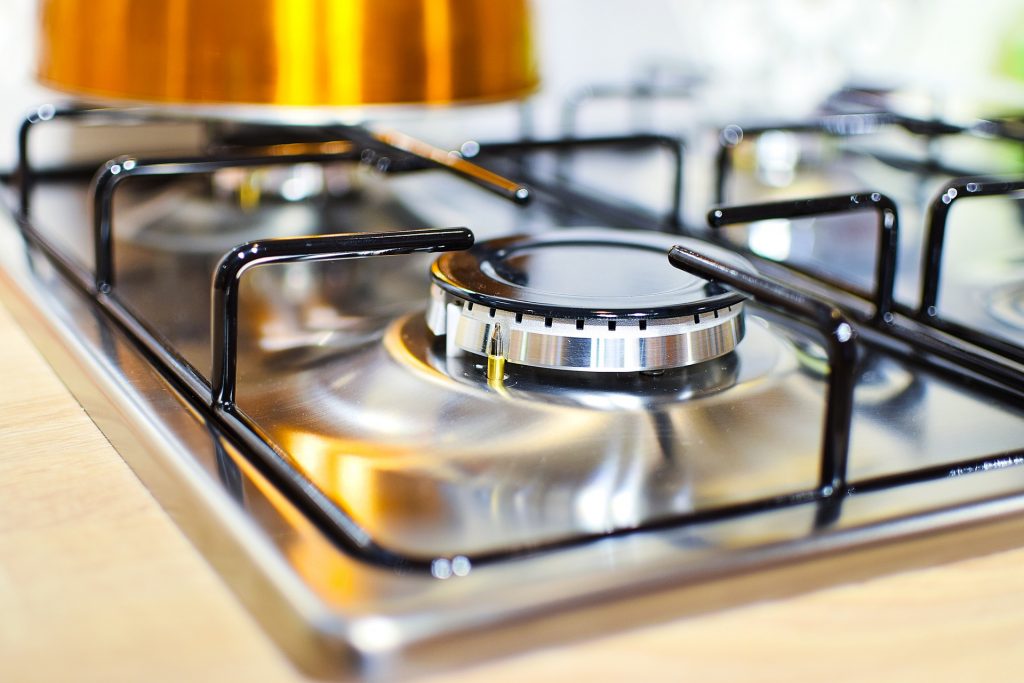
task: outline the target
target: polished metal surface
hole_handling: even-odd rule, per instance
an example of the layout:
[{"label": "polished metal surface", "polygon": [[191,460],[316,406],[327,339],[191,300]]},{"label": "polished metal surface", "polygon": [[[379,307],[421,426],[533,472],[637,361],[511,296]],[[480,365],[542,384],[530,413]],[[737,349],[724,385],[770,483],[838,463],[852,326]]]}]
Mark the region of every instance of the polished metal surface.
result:
[{"label": "polished metal surface", "polygon": [[[612,411],[629,410],[656,411],[659,407],[714,394],[735,385],[740,380],[749,381],[771,370],[771,355],[766,353],[752,371],[748,364],[744,364],[744,374],[740,374],[740,353],[730,353],[713,362],[653,372],[578,373],[532,368],[527,366],[509,367],[501,362],[503,373],[497,377],[491,372],[495,357],[489,353],[485,366],[480,357],[470,354],[452,353],[434,346],[418,350],[417,356],[433,368],[462,384],[479,387],[484,384],[506,396]],[[409,330],[402,334],[410,342],[423,333],[420,322],[412,318],[408,322]],[[752,323],[751,335],[766,336],[765,324],[755,319]]]},{"label": "polished metal surface", "polygon": [[[826,379],[820,346],[813,336],[775,321],[765,323],[762,312],[748,305],[747,333],[734,352],[666,377],[637,378],[626,392],[599,380],[570,382],[518,371],[509,364],[501,387],[488,384],[485,363],[440,361],[424,316],[428,260],[338,263],[332,266],[292,265],[255,272],[244,281],[238,405],[298,467],[384,546],[417,556],[475,555],[555,542],[594,532],[629,528],[675,515],[744,503],[814,486]],[[877,476],[1020,447],[1020,408],[992,401],[881,353],[864,357],[856,394],[850,467],[853,478]],[[164,253],[150,236],[165,232],[160,223],[180,220],[172,210],[161,217],[122,215],[120,294],[137,310],[151,311],[150,320],[204,373],[209,365],[207,287],[218,253]],[[323,209],[334,230],[416,227],[426,223],[405,200],[405,184],[367,177],[362,203],[338,199]],[[39,221],[65,236],[73,233],[61,221],[56,187],[53,202],[38,201]],[[502,201],[488,199],[460,222],[472,226],[489,222]],[[303,205],[264,206],[249,221],[259,232],[278,211]],[[481,194],[453,181],[446,197]],[[392,312],[387,316],[372,314],[371,300]],[[288,228],[306,233],[309,223],[293,222]],[[553,219],[527,209],[535,222]],[[256,237],[237,232],[237,242]],[[180,305],[162,305],[171,295]],[[429,176],[407,179],[429,184]]]},{"label": "polished metal surface", "polygon": [[[332,545],[242,454],[211,431],[147,363],[127,339],[36,258],[37,268],[29,269],[16,230],[6,214],[0,220],[3,269],[0,273],[0,295],[125,459],[273,637],[307,671],[321,676],[353,671],[389,681],[401,673],[422,672],[578,637],[732,604],[758,594],[781,595],[934,561],[1010,547],[1019,542],[1024,509],[1024,479],[1015,467],[852,497],[830,529],[815,529],[816,505],[810,504],[701,525],[602,542],[499,565],[472,565],[467,573],[403,574],[361,563]],[[880,407],[904,394],[903,373],[883,367],[874,368],[869,403]],[[522,624],[557,624],[559,629],[540,628],[544,641],[529,637]],[[862,548],[861,563],[838,551]],[[729,586],[709,602],[708,585]]]},{"label": "polished metal surface", "polygon": [[732,351],[744,336],[743,304],[737,304],[705,316],[701,322],[696,322],[693,316],[653,320],[619,319],[554,319],[474,306],[470,302],[463,304],[452,303],[447,305],[445,334],[459,350],[483,356],[491,355],[488,349],[493,330],[501,325],[502,355],[509,363],[531,367],[590,372],[640,372],[680,367],[709,361]]},{"label": "polished metal surface", "polygon": [[83,0],[43,0],[40,9],[39,79],[47,86],[93,100],[207,104],[270,104],[294,107],[476,102],[519,98],[535,90],[539,82],[526,0],[293,0],[124,0],[96,3]]},{"label": "polished metal surface", "polygon": [[[334,545],[248,456],[219,435],[203,415],[149,366],[123,332],[37,257],[28,256],[6,212],[0,220],[0,294],[20,315],[106,434],[266,627],[306,667],[321,672],[344,666],[389,679],[402,667],[441,667],[536,645],[530,625],[544,622],[543,636],[573,638],[766,595],[777,595],[939,559],[1018,544],[1024,521],[1024,410],[879,349],[864,349],[858,362],[850,454],[852,493],[833,509],[812,501],[718,517],[716,511],[815,486],[827,374],[820,339],[753,303],[744,303],[746,334],[733,351],[703,363],[656,373],[554,373],[550,369],[507,365],[501,382],[493,382],[483,356],[449,353],[428,330],[429,259],[284,266],[252,272],[242,284],[238,404],[285,457],[381,545],[429,561],[430,572],[398,571],[368,563]],[[546,230],[560,222],[541,207],[517,208],[434,171],[403,179],[367,178],[360,197],[329,197],[323,204],[271,202],[247,209],[214,201],[196,184],[175,182],[125,189],[118,215],[118,295],[203,374],[209,370],[209,285],[212,269],[228,242],[311,232],[466,224],[482,238]],[[66,251],[88,264],[91,245],[83,214],[84,184],[52,183],[36,192],[34,222]],[[857,484],[993,453],[1007,454],[992,466],[929,481],[859,490]],[[798,225],[777,226],[788,236],[789,256],[839,263],[851,246],[842,240],[808,239]],[[697,515],[700,521],[674,527],[667,522],[677,515]],[[226,235],[204,225],[210,216],[226,220]],[[513,560],[492,560],[504,551],[531,551]],[[131,211],[142,200],[159,210]],[[950,268],[953,286],[963,271]]]}]

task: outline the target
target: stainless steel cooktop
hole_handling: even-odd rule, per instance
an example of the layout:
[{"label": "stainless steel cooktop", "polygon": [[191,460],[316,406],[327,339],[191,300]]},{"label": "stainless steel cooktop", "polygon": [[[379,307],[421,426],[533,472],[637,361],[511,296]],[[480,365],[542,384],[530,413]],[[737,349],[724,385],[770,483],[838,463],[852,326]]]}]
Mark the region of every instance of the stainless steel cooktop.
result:
[{"label": "stainless steel cooktop", "polygon": [[[21,169],[33,182],[27,206],[11,186],[3,189],[3,295],[111,441],[285,649],[310,670],[391,675],[408,663],[431,667],[528,647],[539,623],[569,639],[592,633],[595,610],[627,624],[710,607],[700,592],[717,582],[746,582],[750,599],[785,583],[785,573],[829,564],[820,581],[859,575],[849,550],[975,533],[997,545],[1014,544],[1024,516],[1024,414],[1020,311],[1024,281],[1019,181],[976,179],[960,194],[994,195],[961,203],[946,229],[939,316],[920,293],[928,201],[967,186],[949,173],[959,156],[882,158],[867,142],[920,135],[906,118],[868,111],[876,134],[849,139],[829,113],[820,125],[725,128],[691,144],[717,150],[722,198],[736,206],[711,213],[712,228],[694,222],[715,199],[699,195],[715,172],[711,153],[688,160],[698,200],[663,199],[674,173],[665,135],[471,145],[483,164],[530,191],[529,204],[479,175],[484,188],[350,129],[258,128],[261,151],[296,138],[303,146],[264,157],[233,139],[194,157],[117,158],[97,171]],[[300,200],[258,175],[273,164],[288,178],[314,178],[315,192]],[[661,189],[622,198],[621,168],[638,168]],[[124,112],[70,109],[55,118],[118,123]],[[997,151],[1022,143],[1009,134],[983,138]],[[209,174],[241,170],[227,193]]]}]

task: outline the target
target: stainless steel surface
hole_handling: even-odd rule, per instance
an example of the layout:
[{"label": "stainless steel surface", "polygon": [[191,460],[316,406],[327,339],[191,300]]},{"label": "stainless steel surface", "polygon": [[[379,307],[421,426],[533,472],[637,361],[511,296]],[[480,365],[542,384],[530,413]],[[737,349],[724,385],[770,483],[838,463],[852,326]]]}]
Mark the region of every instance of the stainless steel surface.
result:
[{"label": "stainless steel surface", "polygon": [[[779,595],[846,578],[850,579],[968,553],[1012,546],[1019,537],[1024,506],[1024,479],[994,471],[851,499],[836,527],[824,534],[813,530],[814,504],[696,527],[605,542],[497,566],[475,567],[466,576],[447,579],[397,574],[358,562],[333,546],[232,447],[210,433],[159,375],[151,371],[131,343],[48,269],[29,270],[19,254],[20,242],[8,217],[0,219],[4,264],[0,294],[114,445],[277,641],[307,670],[322,675],[355,668],[367,675],[389,678],[402,671],[422,671],[542,644],[518,624],[558,624],[556,631],[541,629],[544,644],[725,605],[766,592]],[[837,551],[855,547],[873,548],[868,562],[851,562]],[[710,582],[730,585],[711,601],[701,588]],[[595,614],[616,614],[613,620],[595,620]],[[969,501],[986,501],[970,507],[955,507]],[[901,541],[878,547],[879,540]]]},{"label": "stainless steel surface", "polygon": [[[384,547],[430,561],[433,572],[396,571],[361,560],[333,545],[265,474],[150,367],[122,332],[38,257],[27,253],[7,212],[0,218],[2,290],[107,435],[257,615],[296,658],[315,670],[350,664],[386,678],[405,665],[442,666],[532,644],[523,634],[544,619],[567,625],[561,639],[710,607],[701,589],[712,583],[732,587],[714,606],[769,590],[790,591],[912,563],[977,547],[1018,544],[1024,517],[1024,407],[994,400],[967,385],[877,349],[864,349],[858,364],[849,471],[853,483],[993,453],[1008,453],[995,467],[915,484],[854,490],[822,525],[823,503],[805,502],[764,510],[755,501],[815,486],[827,366],[815,335],[755,304],[746,304],[746,334],[731,353],[660,375],[561,373],[555,382],[544,368],[518,368],[497,385],[489,380],[485,358],[445,352],[428,329],[429,258],[286,266],[251,273],[244,283],[238,405],[286,458]],[[562,221],[542,206],[515,208],[437,171],[404,178],[360,177],[360,193],[312,203],[268,202],[252,212],[211,199],[200,184],[176,181],[125,188],[117,209],[118,295],[201,372],[209,372],[209,276],[225,245],[272,235],[465,223],[482,238],[546,231]],[[34,204],[39,228],[86,264],[91,258],[82,184],[54,183],[39,189]],[[795,222],[773,228],[786,235],[790,258],[863,271],[847,240],[829,240]],[[1021,275],[1009,256],[1020,235],[1000,230],[1005,285]],[[859,247],[870,253],[869,220],[845,217]],[[855,548],[879,561],[870,571],[840,552]],[[743,177],[733,191],[779,192]],[[700,524],[667,526],[671,516],[705,514]],[[752,504],[744,516],[715,516],[723,506]],[[850,167],[856,183],[873,174],[869,163]],[[490,561],[498,552],[534,550],[512,560]],[[950,287],[964,281],[964,268],[949,267]],[[909,252],[916,238],[910,219],[902,241]],[[765,247],[752,229],[736,238]],[[665,525],[642,533],[629,533],[641,524]]]},{"label": "stainless steel surface", "polygon": [[742,304],[729,307],[719,315],[708,315],[698,324],[692,316],[646,321],[623,319],[614,322],[613,329],[605,319],[585,319],[581,326],[576,319],[551,319],[494,309],[494,316],[482,306],[447,304],[446,335],[459,350],[487,357],[492,330],[501,325],[502,356],[511,364],[574,371],[601,372],[638,372],[668,369],[710,361],[732,351],[744,335]]}]

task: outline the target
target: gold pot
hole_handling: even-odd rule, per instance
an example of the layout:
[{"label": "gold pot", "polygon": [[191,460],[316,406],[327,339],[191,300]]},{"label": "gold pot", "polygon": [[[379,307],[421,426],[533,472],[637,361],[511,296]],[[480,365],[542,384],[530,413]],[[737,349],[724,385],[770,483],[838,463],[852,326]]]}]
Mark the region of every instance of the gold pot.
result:
[{"label": "gold pot", "polygon": [[511,99],[526,95],[538,86],[526,0],[42,0],[39,78],[45,85],[86,98],[172,103],[272,104],[294,106],[355,106],[385,104],[438,104]]}]

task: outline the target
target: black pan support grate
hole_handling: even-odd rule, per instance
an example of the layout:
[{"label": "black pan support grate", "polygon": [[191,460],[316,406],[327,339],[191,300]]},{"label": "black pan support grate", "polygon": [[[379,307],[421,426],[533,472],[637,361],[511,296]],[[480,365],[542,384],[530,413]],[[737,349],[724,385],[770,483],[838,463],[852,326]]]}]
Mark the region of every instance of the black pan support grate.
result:
[{"label": "black pan support grate", "polygon": [[[230,441],[286,494],[340,548],[368,562],[401,570],[429,573],[433,558],[402,555],[379,545],[348,513],[301,474],[235,403],[239,282],[248,269],[277,263],[334,260],[467,249],[474,239],[467,228],[432,229],[259,240],[237,246],[224,256],[213,275],[212,354],[209,380],[116,296],[113,242],[113,196],[124,178],[149,175],[174,176],[211,173],[218,169],[300,163],[345,161],[369,164],[385,174],[440,168],[520,205],[534,199],[633,227],[689,233],[681,223],[683,141],[659,134],[464,144],[462,155],[438,156],[433,148],[374,133],[362,127],[251,126],[220,137],[203,156],[160,159],[118,157],[93,170],[77,166],[36,171],[28,155],[29,132],[45,121],[132,123],[181,120],[136,110],[45,105],[27,116],[18,134],[18,224],[26,241],[41,253],[79,290],[93,299],[177,390],[190,399],[216,438]],[[781,280],[739,271],[693,251],[675,246],[667,256],[671,265],[745,293],[767,309],[810,325],[822,336],[828,356],[829,372],[817,487],[754,501],[660,519],[638,527],[584,535],[534,546],[501,550],[471,558],[474,566],[583,544],[604,538],[678,527],[799,504],[816,504],[818,525],[825,526],[835,519],[844,498],[854,493],[943,478],[1024,461],[1024,451],[997,453],[952,464],[851,482],[846,475],[858,344],[881,347],[1002,400],[1024,401],[1022,348],[940,319],[936,305],[946,214],[954,198],[1016,193],[1024,189],[1024,181],[954,180],[931,206],[921,310],[910,310],[893,301],[898,223],[897,206],[887,197],[877,192],[714,209],[708,223],[717,227],[758,220],[868,210],[878,215],[879,232],[874,293],[857,292],[809,273],[830,296],[813,296]],[[623,148],[668,148],[674,163],[671,215],[658,218],[609,202],[564,183],[540,184],[530,179],[521,155],[547,151],[565,154],[595,148]],[[92,222],[96,265],[94,273],[62,252],[32,224],[30,215],[32,188],[40,179],[92,174]],[[920,122],[883,113],[870,113],[877,125],[894,124],[925,135],[968,134],[964,129],[934,121]],[[465,159],[475,155],[522,170],[531,184],[511,180]],[[805,124],[801,130],[835,133],[836,121],[828,119]],[[862,298],[871,311],[838,303],[850,294]],[[727,151],[719,154],[719,188],[728,172]]]}]

